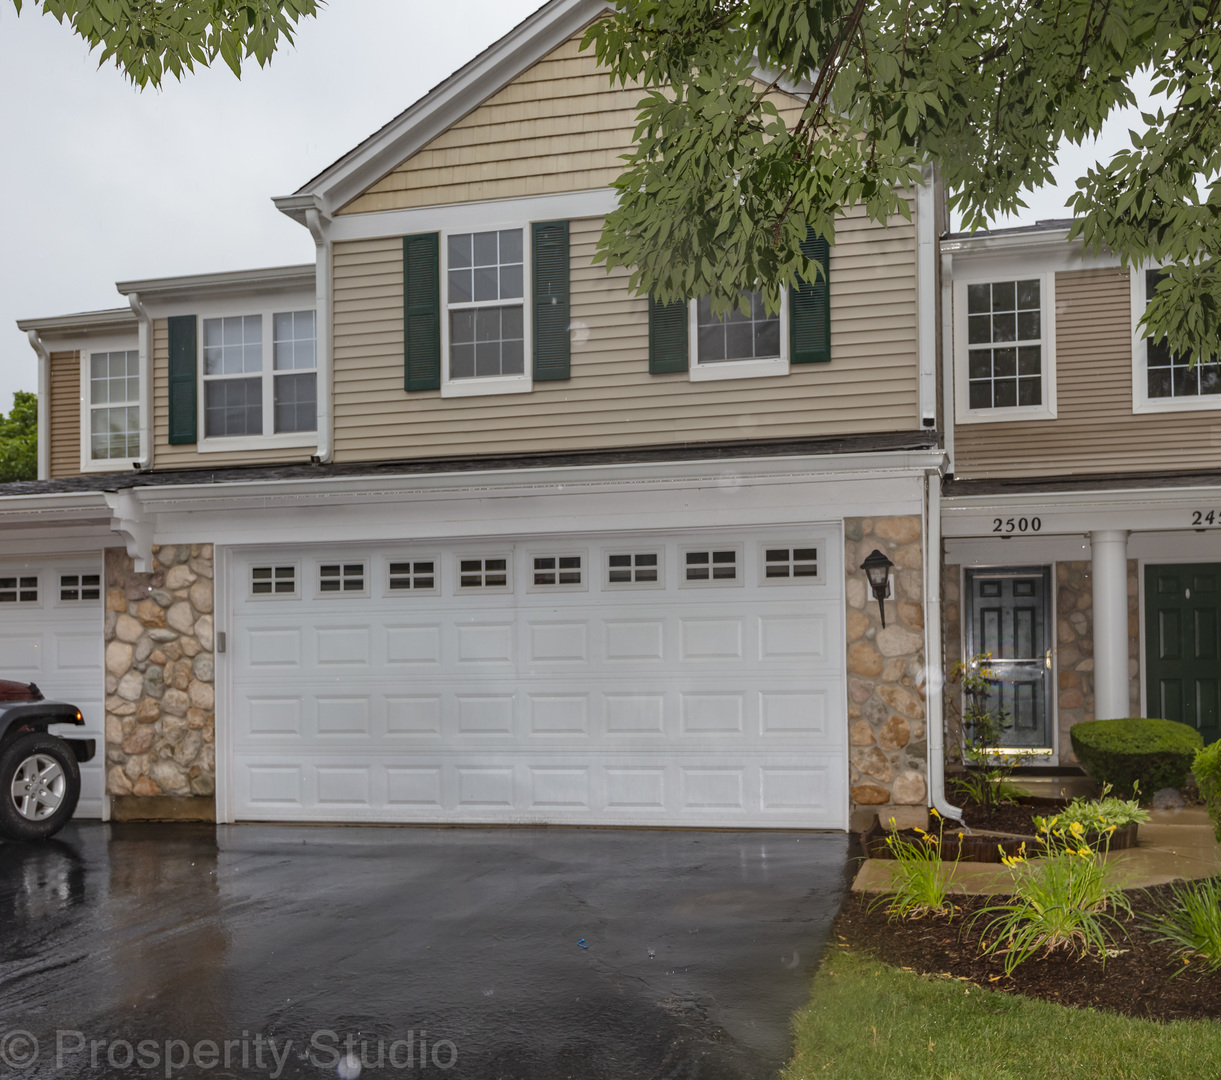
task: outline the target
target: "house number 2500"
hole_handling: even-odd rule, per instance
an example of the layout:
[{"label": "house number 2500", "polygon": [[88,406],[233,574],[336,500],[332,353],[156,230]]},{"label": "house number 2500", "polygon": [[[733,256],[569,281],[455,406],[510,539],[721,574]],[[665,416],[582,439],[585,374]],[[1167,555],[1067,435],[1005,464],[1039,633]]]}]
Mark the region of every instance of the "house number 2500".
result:
[{"label": "house number 2500", "polygon": [[1022,517],[1018,518],[994,518],[993,533],[1010,534],[1015,533],[1038,532],[1041,528],[1041,519],[1037,517]]}]

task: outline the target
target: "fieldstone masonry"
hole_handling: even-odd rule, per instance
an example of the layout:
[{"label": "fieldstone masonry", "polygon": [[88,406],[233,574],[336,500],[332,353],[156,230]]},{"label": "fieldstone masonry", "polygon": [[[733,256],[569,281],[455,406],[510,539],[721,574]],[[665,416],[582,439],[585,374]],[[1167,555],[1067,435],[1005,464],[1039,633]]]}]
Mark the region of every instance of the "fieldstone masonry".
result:
[{"label": "fieldstone masonry", "polygon": [[[1092,611],[1092,562],[1070,561],[1055,564],[1056,612],[1056,666],[1058,683],[1056,687],[1059,759],[1062,764],[1076,764],[1069,733],[1073,724],[1094,719],[1094,633]],[[943,617],[946,666],[947,673],[962,658],[961,567],[948,565],[943,576]],[[1140,684],[1138,566],[1136,560],[1128,560],[1127,571],[1130,700],[1129,716],[1141,715]],[[951,683],[946,693],[946,763],[961,763],[961,689]]]},{"label": "fieldstone masonry", "polygon": [[106,550],[106,606],[105,621],[107,793],[112,796],[168,796],[212,798],[215,788],[213,610],[213,557],[211,544],[153,547],[154,571],[142,574],[134,572],[132,560],[122,548]]},{"label": "fieldstone masonry", "polygon": [[[899,828],[927,825],[927,795],[922,522],[918,516],[845,519],[845,552],[850,759],[851,828],[866,829],[877,814],[886,825],[892,817]],[[886,601],[886,628],[882,628],[877,603],[868,588],[860,563],[876,547],[894,562],[895,595]]]}]

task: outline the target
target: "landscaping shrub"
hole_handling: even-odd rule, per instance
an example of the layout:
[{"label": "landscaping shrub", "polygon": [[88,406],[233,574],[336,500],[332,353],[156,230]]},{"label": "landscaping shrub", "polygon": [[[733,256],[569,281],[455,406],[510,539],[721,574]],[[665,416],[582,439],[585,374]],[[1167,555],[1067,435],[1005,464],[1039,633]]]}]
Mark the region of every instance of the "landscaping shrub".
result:
[{"label": "landscaping shrub", "polygon": [[953,871],[958,862],[958,853],[950,863],[942,859],[945,822],[933,808],[930,813],[939,821],[938,835],[934,836],[918,828],[914,830],[920,838],[915,842],[908,841],[892,831],[885,840],[895,863],[890,867],[891,889],[874,900],[870,908],[885,903],[890,918],[913,919],[929,914],[953,914],[953,905],[947,901]]},{"label": "landscaping shrub", "polygon": [[1073,749],[1085,770],[1097,781],[1111,784],[1120,796],[1129,796],[1139,789],[1151,794],[1165,787],[1182,788],[1196,755],[1204,744],[1199,732],[1185,724],[1160,719],[1130,718],[1088,721],[1074,725],[1069,732]]},{"label": "landscaping shrub", "polygon": [[1169,910],[1148,920],[1150,927],[1162,933],[1158,940],[1170,943],[1185,965],[1196,959],[1203,970],[1214,971],[1221,968],[1221,878],[1209,879],[1173,884]]},{"label": "landscaping shrub", "polygon": [[1210,817],[1213,821],[1216,838],[1221,843],[1221,740],[1199,751],[1195,757],[1192,769],[1199,790],[1206,803]]},{"label": "landscaping shrub", "polygon": [[1085,829],[1079,822],[1062,831],[1045,822],[1039,826],[1043,854],[1037,863],[1028,863],[1024,853],[1002,859],[1012,875],[1012,898],[979,910],[971,922],[991,916],[983,930],[980,946],[983,955],[1001,955],[1007,976],[1021,963],[1062,950],[1080,959],[1091,955],[1104,960],[1120,925],[1118,915],[1131,915],[1131,906],[1121,888],[1111,880],[1110,869],[1085,841]]}]

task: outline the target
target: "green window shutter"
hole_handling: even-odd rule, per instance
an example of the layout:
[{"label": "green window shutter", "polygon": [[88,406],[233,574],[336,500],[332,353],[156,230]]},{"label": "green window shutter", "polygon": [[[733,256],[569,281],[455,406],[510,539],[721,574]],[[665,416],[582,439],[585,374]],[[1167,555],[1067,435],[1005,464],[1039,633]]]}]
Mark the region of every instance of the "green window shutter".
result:
[{"label": "green window shutter", "polygon": [[687,371],[689,363],[688,354],[688,302],[679,300],[669,304],[662,304],[650,295],[649,300],[649,374],[657,374]]},{"label": "green window shutter", "polygon": [[533,270],[532,287],[533,379],[539,382],[570,379],[569,286],[569,223],[565,221],[533,223],[532,228],[532,248]]},{"label": "green window shutter", "polygon": [[441,384],[440,285],[439,249],[439,233],[409,235],[403,238],[404,323],[404,387],[406,391],[440,390]]},{"label": "green window shutter", "polygon": [[168,320],[169,356],[168,365],[168,440],[171,445],[189,445],[197,443],[197,320],[195,315],[172,316]]},{"label": "green window shutter", "polygon": [[824,363],[831,361],[830,336],[829,262],[829,244],[825,238],[808,229],[806,238],[801,245],[803,252],[809,260],[821,264],[825,274],[813,283],[801,280],[798,287],[790,290],[789,303],[791,364]]}]

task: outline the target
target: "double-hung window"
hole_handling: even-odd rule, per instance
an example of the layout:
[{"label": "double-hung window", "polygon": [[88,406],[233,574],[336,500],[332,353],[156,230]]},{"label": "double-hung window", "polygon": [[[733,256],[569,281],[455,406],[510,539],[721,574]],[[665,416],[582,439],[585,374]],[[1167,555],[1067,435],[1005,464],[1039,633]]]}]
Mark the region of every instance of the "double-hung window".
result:
[{"label": "double-hung window", "polygon": [[106,351],[88,351],[85,372],[87,384],[88,463],[110,467],[140,458],[140,411],[139,354],[137,349],[111,349]]},{"label": "double-hung window", "polygon": [[1165,275],[1164,270],[1133,268],[1131,298],[1133,330],[1133,392],[1135,412],[1169,412],[1221,409],[1221,363],[1213,362],[1192,364],[1188,358],[1172,352],[1164,339],[1156,341],[1146,336],[1140,325],[1148,301],[1156,291],[1158,284]]},{"label": "double-hung window", "polygon": [[316,430],[317,393],[315,313],[311,310],[273,311],[200,318],[202,398],[203,449],[209,440],[226,440],[298,435]]},{"label": "double-hung window", "polygon": [[453,386],[473,380],[524,380],[526,350],[524,249],[523,228],[449,234],[446,238],[446,297],[448,340],[448,382]]},{"label": "double-hung window", "polygon": [[714,313],[710,297],[666,303],[649,296],[649,373],[657,376],[684,372],[692,382],[790,374],[791,365],[818,365],[832,362],[830,298],[831,251],[827,240],[810,230],[801,245],[802,253],[820,268],[810,281],[799,280],[795,287],[782,291],[779,310],[768,313],[760,290],[740,295],[738,304],[722,316]]},{"label": "double-hung window", "polygon": [[782,296],[780,311],[767,314],[761,291],[743,295],[742,304],[721,317],[714,314],[710,297],[703,297],[690,303],[691,337],[695,343],[694,362],[690,369],[692,381],[788,374],[787,296]]},{"label": "double-hung window", "polygon": [[1055,417],[1054,346],[1054,274],[1046,273],[955,282],[955,325],[958,413],[959,423],[1048,418]]},{"label": "double-hung window", "polygon": [[571,364],[569,223],[563,220],[527,223],[475,223],[440,233],[418,233],[403,237],[403,303],[404,390],[408,393],[440,391],[442,397],[530,392],[538,382],[568,380]]}]

